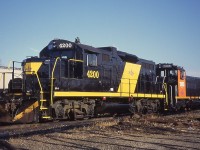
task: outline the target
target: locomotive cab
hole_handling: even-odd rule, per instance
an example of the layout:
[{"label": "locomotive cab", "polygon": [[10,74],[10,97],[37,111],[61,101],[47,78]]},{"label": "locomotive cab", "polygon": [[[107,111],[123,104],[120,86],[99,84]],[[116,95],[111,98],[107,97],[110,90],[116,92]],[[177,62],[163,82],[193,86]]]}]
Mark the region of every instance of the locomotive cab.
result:
[{"label": "locomotive cab", "polygon": [[[82,78],[83,70],[83,56],[81,48],[77,46],[78,45],[74,43],[69,41],[63,40],[52,40],[40,53],[40,58],[43,58],[48,59],[54,62],[56,58],[60,58],[59,59],[57,62],[56,66],[59,66],[60,71],[59,71],[59,77],[72,78]],[[58,75],[54,75],[57,76],[58,76]]]},{"label": "locomotive cab", "polygon": [[180,99],[184,99],[186,96],[186,79],[185,70],[181,67],[172,64],[168,64],[164,63],[166,64],[158,64],[156,68],[157,79],[163,82],[163,91],[165,92],[166,96],[166,107],[170,109],[175,109],[181,106],[178,106],[178,103],[181,102],[177,100]]}]

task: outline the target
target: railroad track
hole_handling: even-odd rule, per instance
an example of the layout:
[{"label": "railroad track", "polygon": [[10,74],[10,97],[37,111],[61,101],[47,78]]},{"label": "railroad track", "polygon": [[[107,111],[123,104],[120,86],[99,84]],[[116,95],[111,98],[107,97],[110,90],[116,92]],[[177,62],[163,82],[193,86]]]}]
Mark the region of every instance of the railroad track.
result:
[{"label": "railroad track", "polygon": [[97,118],[86,120],[69,121],[51,122],[42,123],[32,124],[23,124],[7,125],[1,126],[0,131],[0,140],[5,140],[11,138],[23,137],[28,136],[40,134],[40,135],[50,133],[58,132],[75,128],[85,127],[93,125],[98,122],[111,121],[115,119],[112,117],[106,117],[104,118]]},{"label": "railroad track", "polygon": [[[16,124],[4,125],[0,127],[0,140],[5,140],[10,138],[14,138],[30,136],[35,135],[40,135],[68,130],[75,128],[78,128],[91,126],[96,124],[96,123],[113,121],[120,120],[118,119],[122,117],[116,116],[118,117],[108,117],[96,118],[84,120],[68,121],[51,122],[32,124]],[[146,115],[145,120],[147,120],[151,122],[163,123],[171,123],[178,124],[178,122],[186,122],[189,120],[200,120],[198,114],[196,117],[196,113],[199,114],[200,110],[194,110],[184,113],[166,114],[161,117],[153,119],[151,118],[151,114],[150,116]],[[156,117],[159,114],[155,114]]]}]

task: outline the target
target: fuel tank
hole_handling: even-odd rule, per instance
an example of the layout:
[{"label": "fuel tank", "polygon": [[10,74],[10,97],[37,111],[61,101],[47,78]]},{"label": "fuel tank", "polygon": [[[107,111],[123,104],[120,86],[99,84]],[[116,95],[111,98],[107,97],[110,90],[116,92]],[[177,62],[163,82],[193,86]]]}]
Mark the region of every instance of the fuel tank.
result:
[{"label": "fuel tank", "polygon": [[107,114],[105,113],[112,114],[127,114],[134,113],[134,106],[133,104],[125,103],[99,103],[101,104],[97,104],[95,108],[96,115],[97,114]]}]

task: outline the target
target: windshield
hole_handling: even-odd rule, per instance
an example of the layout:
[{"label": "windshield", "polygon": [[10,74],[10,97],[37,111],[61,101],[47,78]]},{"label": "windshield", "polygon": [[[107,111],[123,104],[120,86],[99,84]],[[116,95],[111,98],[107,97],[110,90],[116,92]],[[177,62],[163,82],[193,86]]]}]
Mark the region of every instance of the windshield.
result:
[{"label": "windshield", "polygon": [[49,52],[49,57],[56,58],[58,57],[68,59],[74,58],[74,50],[64,50],[66,51],[60,50],[57,50]]}]

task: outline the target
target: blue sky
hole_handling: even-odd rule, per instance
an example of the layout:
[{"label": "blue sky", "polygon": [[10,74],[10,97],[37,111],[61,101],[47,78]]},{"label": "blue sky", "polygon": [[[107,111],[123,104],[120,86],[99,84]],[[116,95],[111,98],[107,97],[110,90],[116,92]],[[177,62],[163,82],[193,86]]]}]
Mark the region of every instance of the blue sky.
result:
[{"label": "blue sky", "polygon": [[0,55],[1,65],[8,65],[9,61],[14,60],[21,61],[28,56],[37,56],[40,50],[48,44],[53,38],[59,38],[73,41],[78,36],[83,44],[87,44],[95,47],[106,46],[114,46],[123,51],[134,54],[141,58],[155,61],[157,63],[173,63],[177,65],[182,66],[186,69],[188,75],[200,76],[200,0],[75,0],[77,1],[69,0],[33,0],[35,1],[19,0],[14,1],[0,0]]}]

